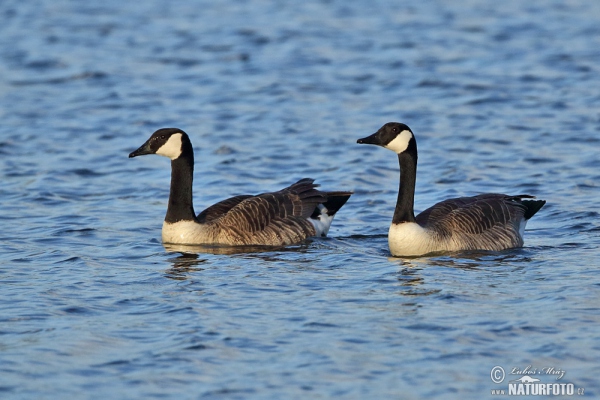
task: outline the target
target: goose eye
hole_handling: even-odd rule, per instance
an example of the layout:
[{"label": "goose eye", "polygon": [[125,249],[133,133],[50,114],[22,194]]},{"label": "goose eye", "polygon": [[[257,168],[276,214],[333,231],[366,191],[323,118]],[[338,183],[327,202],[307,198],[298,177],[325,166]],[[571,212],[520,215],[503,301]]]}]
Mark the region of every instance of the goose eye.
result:
[{"label": "goose eye", "polygon": [[392,130],[393,133],[398,133],[398,128],[397,127],[393,127]]},{"label": "goose eye", "polygon": [[166,137],[166,135],[162,135],[161,134],[160,139],[164,140]]}]

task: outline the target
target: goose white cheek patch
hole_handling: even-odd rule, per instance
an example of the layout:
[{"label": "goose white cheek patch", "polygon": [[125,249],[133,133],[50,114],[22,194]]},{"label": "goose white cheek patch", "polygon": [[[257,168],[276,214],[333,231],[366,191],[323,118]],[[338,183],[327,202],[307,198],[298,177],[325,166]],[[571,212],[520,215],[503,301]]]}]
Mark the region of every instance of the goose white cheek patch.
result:
[{"label": "goose white cheek patch", "polygon": [[181,155],[182,149],[181,151],[182,143],[182,136],[179,132],[175,134],[171,135],[167,142],[156,151],[156,154],[167,157],[173,160],[177,158]]},{"label": "goose white cheek patch", "polygon": [[410,139],[413,138],[413,134],[409,130],[404,130],[385,146],[386,148],[391,150],[399,154],[406,150],[408,146]]}]

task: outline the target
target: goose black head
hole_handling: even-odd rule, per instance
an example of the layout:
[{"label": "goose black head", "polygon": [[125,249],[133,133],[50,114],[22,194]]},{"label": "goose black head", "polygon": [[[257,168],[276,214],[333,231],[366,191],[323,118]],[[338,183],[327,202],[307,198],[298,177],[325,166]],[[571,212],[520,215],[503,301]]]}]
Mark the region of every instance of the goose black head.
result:
[{"label": "goose black head", "polygon": [[384,125],[375,133],[367,137],[357,140],[357,143],[362,144],[371,144],[380,146],[391,150],[399,154],[406,152],[407,150],[416,151],[416,141],[410,128],[406,124],[394,122],[389,122]]},{"label": "goose black head", "polygon": [[143,155],[151,154],[155,154],[164,156],[174,160],[191,149],[191,144],[189,138],[185,132],[176,128],[164,128],[155,131],[147,141],[136,150],[129,154],[130,158]]}]

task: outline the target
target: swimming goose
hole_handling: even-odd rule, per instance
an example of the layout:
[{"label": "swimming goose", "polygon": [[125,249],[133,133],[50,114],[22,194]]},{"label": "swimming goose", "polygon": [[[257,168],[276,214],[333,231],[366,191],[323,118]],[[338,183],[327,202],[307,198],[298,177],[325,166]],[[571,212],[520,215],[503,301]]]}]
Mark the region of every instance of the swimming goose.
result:
[{"label": "swimming goose", "polygon": [[192,202],[192,191],[194,160],[193,150],[189,137],[184,131],[174,128],[164,128],[156,131],[141,147],[129,154],[129,158],[149,154],[158,154],[171,159],[171,181],[168,207],[162,230],[162,239],[164,243],[179,244],[213,244],[233,246],[244,245],[258,245],[281,246],[299,243],[310,236],[325,236],[337,211],[346,203],[352,192],[324,192],[317,190],[313,179],[305,178],[277,192],[255,195],[239,195],[214,204],[196,216]]},{"label": "swimming goose", "polygon": [[406,124],[392,122],[384,125],[375,133],[362,139],[358,139],[357,143],[378,145],[391,150],[398,154],[400,169],[400,183],[397,203],[388,235],[389,248],[393,256],[418,256],[436,252],[471,250],[500,250],[522,246],[525,226],[528,220],[545,204],[545,200],[524,200],[535,198],[529,195],[518,195],[514,196],[491,193],[445,200],[427,209],[415,217],[413,208],[417,165],[417,144],[412,131]]}]

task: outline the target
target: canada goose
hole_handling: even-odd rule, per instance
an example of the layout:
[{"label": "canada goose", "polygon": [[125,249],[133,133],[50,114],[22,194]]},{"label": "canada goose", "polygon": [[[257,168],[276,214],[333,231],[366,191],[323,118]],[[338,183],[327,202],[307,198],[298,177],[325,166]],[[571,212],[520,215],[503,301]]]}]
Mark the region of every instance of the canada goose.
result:
[{"label": "canada goose", "polygon": [[324,192],[317,190],[313,179],[303,179],[277,192],[255,195],[239,195],[214,204],[196,216],[194,212],[192,200],[192,189],[194,162],[193,150],[189,137],[184,131],[174,128],[164,128],[156,131],[140,148],[129,154],[129,158],[149,154],[158,154],[171,159],[171,181],[168,207],[162,230],[162,239],[164,243],[179,244],[211,244],[235,246],[262,245],[281,246],[299,243],[308,237],[326,235],[336,212],[346,203],[352,192]]},{"label": "canada goose", "polygon": [[416,140],[410,128],[402,123],[391,122],[384,125],[375,133],[362,139],[358,139],[357,143],[378,145],[398,153],[400,168],[400,183],[397,203],[388,235],[389,248],[393,256],[417,256],[436,252],[470,250],[500,250],[522,246],[524,230],[528,220],[545,204],[545,200],[529,200],[535,196],[525,195],[513,196],[493,193],[445,200],[427,209],[415,217],[413,208],[417,165],[417,147]]}]

